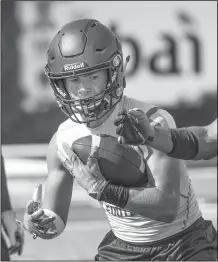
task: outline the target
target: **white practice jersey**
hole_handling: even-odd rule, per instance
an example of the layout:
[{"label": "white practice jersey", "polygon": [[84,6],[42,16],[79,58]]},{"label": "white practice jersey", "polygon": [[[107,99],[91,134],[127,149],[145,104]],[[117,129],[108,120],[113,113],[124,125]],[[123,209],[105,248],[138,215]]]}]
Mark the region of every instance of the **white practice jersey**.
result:
[{"label": "white practice jersey", "polygon": [[[171,223],[166,223],[154,220],[122,209],[109,203],[103,202],[100,203],[105,211],[111,227],[115,235],[119,238],[125,241],[137,243],[150,242],[160,240],[178,233],[184,230],[195,222],[201,215],[199,208],[184,162],[183,160],[179,161],[180,167],[180,174],[175,174],[176,176],[180,176],[180,208],[176,219]],[[92,129],[88,128],[85,124],[78,124],[69,119],[60,125],[56,134],[58,150],[62,150],[62,143],[66,142],[70,147],[73,142],[82,137],[93,135],[105,134],[117,137],[116,132],[116,127],[113,122],[118,112],[125,108],[128,112],[129,109],[138,108],[149,114],[152,121],[159,122],[163,120],[167,121],[169,127],[173,128],[175,127],[175,123],[171,115],[165,111],[147,103],[123,96],[122,100],[117,106],[109,118],[99,127]],[[152,148],[145,146],[140,146],[140,151],[143,150],[144,156],[140,156],[144,158],[145,163],[152,155]],[[138,152],[137,147],[134,147]]]}]

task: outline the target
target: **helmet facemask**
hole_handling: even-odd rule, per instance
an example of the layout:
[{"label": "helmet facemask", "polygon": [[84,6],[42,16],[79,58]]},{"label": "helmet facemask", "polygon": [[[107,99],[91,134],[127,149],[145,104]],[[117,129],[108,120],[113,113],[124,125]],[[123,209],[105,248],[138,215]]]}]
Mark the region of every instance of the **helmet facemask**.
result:
[{"label": "helmet facemask", "polygon": [[[122,48],[118,39],[110,29],[95,19],[79,19],[63,26],[60,31],[56,34],[51,43],[47,53],[47,64],[45,68],[45,72],[54,91],[59,106],[64,113],[75,122],[88,124],[101,118],[111,111],[117,104],[121,100],[125,86],[125,72],[124,72]],[[75,99],[69,94],[65,84],[67,78],[74,78],[101,70],[107,70],[107,83],[104,90],[100,94],[84,99]]]},{"label": "helmet facemask", "polygon": [[[104,63],[101,65],[97,65],[93,68],[89,68],[74,70],[70,72],[64,73],[58,75],[48,71],[48,68],[45,68],[45,72],[49,79],[51,85],[54,91],[59,106],[64,113],[75,122],[80,123],[85,123],[89,126],[90,123],[99,119],[104,116],[114,108],[121,99],[123,94],[123,90],[125,87],[125,80],[123,68],[123,61],[121,53],[116,53],[109,61]],[[107,84],[104,90],[98,94],[94,96],[88,98],[82,99],[72,99],[66,88],[64,79],[68,77],[76,77],[101,70],[107,69]]]}]

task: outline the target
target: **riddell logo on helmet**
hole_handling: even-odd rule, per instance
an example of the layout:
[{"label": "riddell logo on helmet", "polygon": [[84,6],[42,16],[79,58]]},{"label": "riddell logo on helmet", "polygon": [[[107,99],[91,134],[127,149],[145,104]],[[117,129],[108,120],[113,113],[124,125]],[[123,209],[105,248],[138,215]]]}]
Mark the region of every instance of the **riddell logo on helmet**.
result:
[{"label": "riddell logo on helmet", "polygon": [[60,94],[64,97],[66,97],[66,93],[63,91],[58,87],[56,87],[56,89],[58,92]]},{"label": "riddell logo on helmet", "polygon": [[68,71],[84,68],[85,67],[85,63],[83,62],[79,63],[69,64],[64,65],[64,71]]}]

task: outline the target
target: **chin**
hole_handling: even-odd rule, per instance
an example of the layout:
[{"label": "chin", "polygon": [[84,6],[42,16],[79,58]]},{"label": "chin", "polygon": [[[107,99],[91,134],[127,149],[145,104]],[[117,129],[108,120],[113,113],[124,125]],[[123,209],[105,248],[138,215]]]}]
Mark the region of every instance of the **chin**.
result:
[{"label": "chin", "polygon": [[96,120],[92,121],[88,124],[86,124],[87,126],[91,128],[95,128],[101,125],[110,117],[113,112],[115,108],[115,107],[113,108],[108,112],[104,115],[104,112],[102,112],[102,117],[101,115],[97,116],[100,117]]}]

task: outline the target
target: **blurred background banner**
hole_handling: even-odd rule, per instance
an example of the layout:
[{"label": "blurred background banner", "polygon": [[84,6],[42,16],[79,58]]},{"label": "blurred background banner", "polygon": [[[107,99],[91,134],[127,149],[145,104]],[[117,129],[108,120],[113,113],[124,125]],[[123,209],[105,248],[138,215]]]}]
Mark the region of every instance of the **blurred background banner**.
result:
[{"label": "blurred background banner", "polygon": [[169,2],[149,1],[144,2],[130,1],[125,2],[113,1],[89,1],[2,1],[2,135],[2,144],[27,143],[48,143],[51,137],[65,117],[58,107],[51,89],[44,74],[44,67],[46,63],[46,52],[49,44],[55,34],[65,23],[82,18],[94,18],[108,25],[121,40],[123,44],[124,58],[130,53],[131,59],[128,66],[126,94],[139,99],[161,106],[170,112],[174,117],[178,126],[199,125],[209,124],[217,116],[217,1],[194,2],[190,1]]}]

